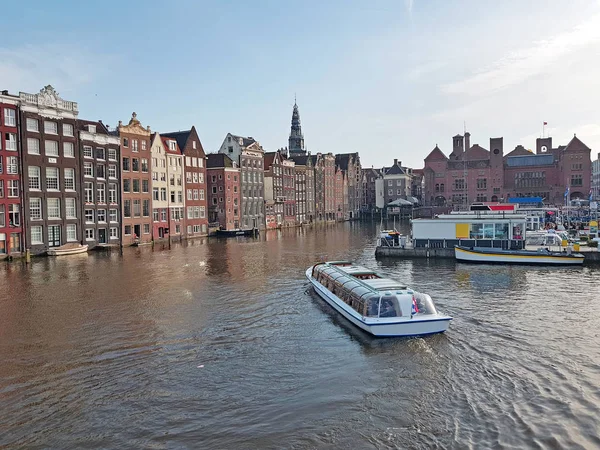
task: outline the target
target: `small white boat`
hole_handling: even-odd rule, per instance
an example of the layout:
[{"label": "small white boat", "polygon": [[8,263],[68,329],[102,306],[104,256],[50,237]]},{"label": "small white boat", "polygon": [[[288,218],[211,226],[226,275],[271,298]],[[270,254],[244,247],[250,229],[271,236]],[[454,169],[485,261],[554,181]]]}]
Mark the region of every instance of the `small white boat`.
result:
[{"label": "small white boat", "polygon": [[66,244],[59,247],[49,248],[47,252],[48,256],[59,256],[79,254],[84,253],[88,251],[88,245],[74,244]]},{"label": "small white boat", "polygon": [[455,246],[455,257],[457,261],[476,263],[493,263],[516,264],[555,265],[581,265],[584,261],[584,255],[580,253],[574,253],[570,251],[556,252],[543,248],[536,250],[505,250],[493,248],[474,248],[459,246]]},{"label": "small white boat", "polygon": [[420,336],[441,333],[447,330],[452,317],[437,312],[430,295],[419,293],[398,282],[380,275],[364,267],[358,266],[346,261],[334,261],[315,264],[306,270],[306,276],[313,286],[318,295],[344,317],[356,326],[377,337]]}]

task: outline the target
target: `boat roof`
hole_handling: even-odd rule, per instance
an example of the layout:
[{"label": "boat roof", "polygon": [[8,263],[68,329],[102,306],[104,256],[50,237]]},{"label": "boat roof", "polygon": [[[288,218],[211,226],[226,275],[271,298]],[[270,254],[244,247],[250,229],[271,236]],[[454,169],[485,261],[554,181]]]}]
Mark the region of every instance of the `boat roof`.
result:
[{"label": "boat roof", "polygon": [[398,290],[405,290],[409,288],[407,286],[395,280],[384,277],[376,272],[365,267],[354,264],[348,261],[331,261],[324,264],[335,267],[339,271],[343,272],[350,275],[358,275],[373,274],[378,276],[380,278],[359,280],[362,284],[367,286],[373,290],[379,291]]}]

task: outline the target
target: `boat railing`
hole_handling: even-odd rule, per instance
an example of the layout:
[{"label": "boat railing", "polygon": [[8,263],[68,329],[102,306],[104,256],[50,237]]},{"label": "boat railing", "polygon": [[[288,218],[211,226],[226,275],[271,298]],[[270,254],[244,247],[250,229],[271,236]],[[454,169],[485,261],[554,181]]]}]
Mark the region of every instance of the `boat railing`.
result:
[{"label": "boat railing", "polygon": [[511,250],[517,250],[525,248],[525,240],[521,239],[413,239],[412,244],[412,248],[447,249],[452,249],[456,246],[472,247],[495,248]]}]

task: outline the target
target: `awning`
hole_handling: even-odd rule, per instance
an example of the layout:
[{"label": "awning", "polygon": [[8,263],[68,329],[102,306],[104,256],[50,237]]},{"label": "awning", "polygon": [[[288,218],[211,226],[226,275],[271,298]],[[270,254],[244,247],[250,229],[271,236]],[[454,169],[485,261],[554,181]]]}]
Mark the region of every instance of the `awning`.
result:
[{"label": "awning", "polygon": [[419,202],[420,201],[416,198],[411,196],[407,196],[407,200],[414,204],[418,204]]}]

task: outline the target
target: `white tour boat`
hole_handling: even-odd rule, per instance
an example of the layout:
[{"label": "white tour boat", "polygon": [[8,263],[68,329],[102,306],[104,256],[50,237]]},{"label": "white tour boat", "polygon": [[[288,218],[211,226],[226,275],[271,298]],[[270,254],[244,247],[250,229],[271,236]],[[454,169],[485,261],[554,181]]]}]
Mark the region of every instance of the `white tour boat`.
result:
[{"label": "white tour boat", "polygon": [[48,256],[59,256],[79,254],[86,253],[88,250],[88,245],[82,245],[78,243],[70,243],[59,247],[49,248],[47,252]]},{"label": "white tour boat", "polygon": [[545,248],[540,248],[536,250],[505,250],[494,248],[472,248],[460,246],[455,246],[455,259],[462,262],[481,263],[525,264],[546,265],[582,265],[584,261],[584,255],[580,253],[575,253],[570,250],[562,252],[551,251]]},{"label": "white tour boat", "polygon": [[318,294],[331,306],[354,325],[371,334],[378,337],[418,336],[441,333],[447,330],[452,317],[438,313],[430,296],[426,294],[419,293],[398,282],[380,275],[364,267],[358,266],[346,261],[334,261],[315,264],[306,270],[306,276]]}]

